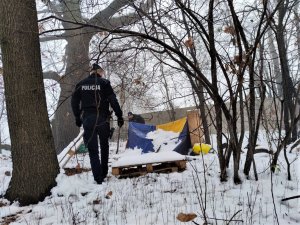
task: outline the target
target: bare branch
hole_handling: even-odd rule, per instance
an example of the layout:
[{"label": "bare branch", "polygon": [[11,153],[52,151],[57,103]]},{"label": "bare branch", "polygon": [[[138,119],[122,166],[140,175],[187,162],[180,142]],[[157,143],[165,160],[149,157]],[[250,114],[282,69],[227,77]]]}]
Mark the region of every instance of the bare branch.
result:
[{"label": "bare branch", "polygon": [[1,144],[0,147],[0,149],[11,151],[11,145],[5,144]]},{"label": "bare branch", "polygon": [[[95,15],[91,20],[90,18],[89,24],[107,27],[108,28],[115,28],[129,25],[137,21],[141,18],[139,14],[137,13],[132,13],[125,16],[123,16],[112,18],[113,15],[119,10],[123,7],[129,4],[129,0],[115,0],[104,10]],[[146,2],[140,5],[139,9],[142,11],[148,11],[152,6],[154,2],[154,0],[147,0]]]},{"label": "bare branch", "polygon": [[293,199],[300,198],[300,195],[296,196],[294,196],[282,199],[281,201],[287,201]]},{"label": "bare branch", "polygon": [[103,10],[97,13],[94,17],[90,19],[89,23],[95,25],[100,25],[104,26],[109,22],[109,18],[111,17],[120,10],[120,9],[129,4],[129,1],[127,0],[114,0],[110,5]]},{"label": "bare branch", "polygon": [[59,74],[57,72],[53,71],[46,71],[48,72],[44,72],[43,75],[44,79],[51,79],[56,81],[59,82],[61,78]]},{"label": "bare branch", "polygon": [[41,37],[39,38],[40,42],[54,41],[57,40],[64,40],[67,38],[62,35],[57,35],[59,36],[47,36]]},{"label": "bare branch", "polygon": [[53,13],[59,17],[63,16],[62,15],[62,6],[61,2],[63,1],[59,1],[59,4],[56,0],[55,4],[54,1],[48,0],[42,0],[43,3],[48,7],[49,11]]}]

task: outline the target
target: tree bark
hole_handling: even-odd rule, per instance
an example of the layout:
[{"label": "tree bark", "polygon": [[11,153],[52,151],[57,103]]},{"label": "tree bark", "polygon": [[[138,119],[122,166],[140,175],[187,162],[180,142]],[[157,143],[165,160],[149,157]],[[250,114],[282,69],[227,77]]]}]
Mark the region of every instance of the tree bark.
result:
[{"label": "tree bark", "polygon": [[[218,91],[218,85],[217,72],[216,61],[217,63],[216,57],[217,51],[216,53],[214,38],[213,8],[214,4],[214,0],[210,0],[209,3],[208,22],[209,42],[210,48],[211,66],[211,70],[212,84],[216,91]],[[214,105],[216,117],[217,142],[218,154],[219,163],[220,167],[220,174],[221,172],[220,179],[221,181],[225,181],[227,180],[226,167],[225,157],[224,156],[222,146],[222,112],[220,103],[215,98],[214,100]],[[215,93],[216,95],[219,93]]]},{"label": "tree bark", "polygon": [[66,46],[66,70],[65,75],[61,78],[59,83],[60,85],[61,91],[55,116],[52,122],[52,130],[55,141],[55,146],[57,153],[60,153],[68,143],[69,143],[78,135],[79,129],[75,124],[75,120],[72,112],[71,105],[71,96],[77,82],[85,77],[89,76],[89,48],[90,36],[84,35],[70,35],[70,38],[67,39],[68,44]]},{"label": "tree bark", "polygon": [[34,204],[43,199],[46,195],[50,193],[50,189],[56,184],[55,179],[59,171],[58,161],[55,152],[54,143],[49,123],[43,82],[38,31],[36,5],[34,0],[26,0],[22,1],[12,0],[4,0],[0,2],[0,36],[3,61],[3,73],[9,130],[11,139],[11,144],[13,167],[12,176],[9,187],[5,195],[6,198],[11,201],[17,200],[22,205]]},{"label": "tree bark", "polygon": [[[283,103],[284,111],[284,125],[286,133],[291,127],[291,124],[290,124],[293,120],[295,116],[294,115],[295,104],[293,102],[293,96],[295,91],[294,89],[292,80],[290,74],[288,60],[287,56],[287,52],[284,34],[284,18],[286,14],[287,10],[287,9],[285,5],[285,1],[281,1],[280,3],[279,10],[279,16],[278,20],[277,33],[276,35],[278,47],[280,63],[282,74],[282,83],[283,91],[284,105]],[[297,130],[295,125],[289,139],[288,140],[288,144],[297,139]]]},{"label": "tree bark", "polygon": [[203,127],[205,140],[205,143],[210,144],[211,144],[210,137],[210,132],[207,118],[208,118],[205,108],[206,108],[206,106],[204,94],[204,90],[203,85],[199,83],[198,86],[199,87],[197,91],[198,98],[200,103],[198,108],[200,109],[200,113]]},{"label": "tree bark", "polygon": [[[71,111],[70,101],[70,97],[77,82],[88,74],[88,68],[90,63],[89,50],[89,43],[94,34],[100,31],[90,27],[86,27],[78,29],[79,25],[73,24],[77,22],[81,22],[92,25],[95,25],[112,29],[122,27],[141,19],[141,14],[135,12],[124,16],[113,16],[121,9],[125,6],[134,2],[123,0],[114,0],[104,9],[100,11],[93,17],[87,21],[82,14],[81,9],[81,1],[73,0],[62,1],[42,0],[57,17],[69,21],[74,23],[63,22],[62,25],[66,31],[63,35],[68,43],[65,50],[66,66],[66,70],[65,74],[59,82],[61,90],[57,110],[52,124],[52,128],[55,142],[55,147],[58,154],[78,135],[79,130],[75,125],[73,115]],[[141,4],[139,9],[145,11],[151,7],[154,1],[148,0]]]},{"label": "tree bark", "polygon": [[249,128],[249,145],[244,166],[244,174],[248,176],[250,171],[253,160],[254,155],[254,151],[256,143],[255,130],[256,126],[255,125],[255,118],[256,120],[255,113],[255,100],[256,102],[255,94],[254,75],[254,71],[253,71],[250,66],[249,73],[249,102],[250,100],[249,107],[249,114],[248,118]]},{"label": "tree bark", "polygon": [[273,72],[275,76],[276,84],[276,92],[279,97],[282,97],[283,94],[281,93],[283,92],[282,87],[282,77],[279,64],[280,65],[278,53],[276,51],[274,41],[272,35],[271,29],[269,29],[268,32],[268,41],[269,45],[268,46],[271,56],[271,57],[273,64]]}]

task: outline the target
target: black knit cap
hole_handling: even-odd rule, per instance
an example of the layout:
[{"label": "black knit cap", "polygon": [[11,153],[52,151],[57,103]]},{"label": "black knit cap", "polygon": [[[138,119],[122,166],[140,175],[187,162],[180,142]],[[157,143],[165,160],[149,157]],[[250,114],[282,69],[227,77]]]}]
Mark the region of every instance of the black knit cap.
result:
[{"label": "black knit cap", "polygon": [[94,63],[93,65],[92,63],[92,70],[102,69],[98,64]]}]

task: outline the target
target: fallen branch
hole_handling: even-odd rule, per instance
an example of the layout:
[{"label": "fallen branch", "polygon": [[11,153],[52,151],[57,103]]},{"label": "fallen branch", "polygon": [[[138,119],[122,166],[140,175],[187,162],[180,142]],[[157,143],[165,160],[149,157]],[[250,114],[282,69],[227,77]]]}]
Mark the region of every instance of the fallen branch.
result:
[{"label": "fallen branch", "polygon": [[300,198],[300,195],[296,195],[298,196],[294,196],[287,198],[282,199],[281,201],[286,201],[298,198]]}]

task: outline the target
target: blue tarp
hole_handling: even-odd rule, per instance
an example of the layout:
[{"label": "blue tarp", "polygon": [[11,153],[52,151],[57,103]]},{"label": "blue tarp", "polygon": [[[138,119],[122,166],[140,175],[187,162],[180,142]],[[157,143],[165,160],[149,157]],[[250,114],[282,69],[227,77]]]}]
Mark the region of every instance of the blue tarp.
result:
[{"label": "blue tarp", "polygon": [[189,148],[191,148],[190,136],[189,135],[188,123],[186,123],[183,129],[178,138],[178,140],[181,140],[181,143],[173,150],[183,155],[187,155],[189,151]]},{"label": "blue tarp", "polygon": [[132,148],[132,149],[136,147],[141,148],[143,153],[151,152],[153,151],[153,147],[152,140],[146,138],[147,133],[151,132],[156,130],[156,126],[143,124],[133,122],[129,122],[128,133],[128,137],[127,148]]},{"label": "blue tarp", "polygon": [[[154,152],[154,147],[151,139],[147,139],[146,137],[149,132],[154,131],[156,130],[156,126],[150,125],[131,122],[129,123],[128,134],[128,139],[127,143],[126,148],[130,148],[132,149],[136,147],[142,149],[142,153]],[[181,143],[173,150],[179,153],[184,155],[188,154],[189,148],[191,148],[190,137],[189,138],[188,126],[187,121],[182,130],[182,131],[179,135],[178,140]],[[166,144],[168,141],[170,140],[166,140]]]}]

